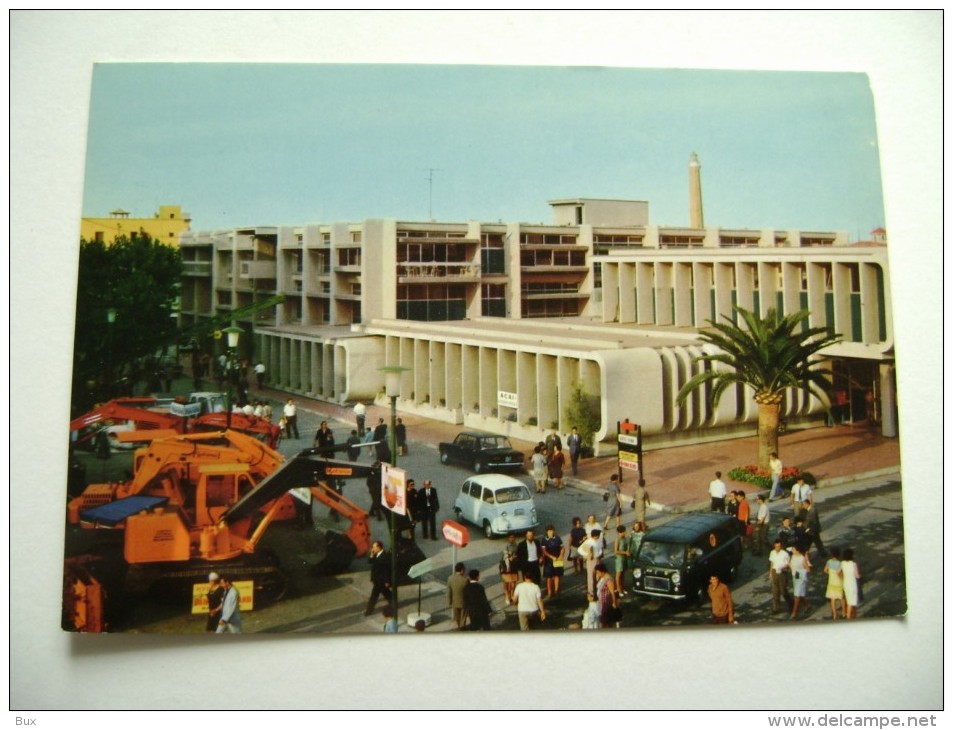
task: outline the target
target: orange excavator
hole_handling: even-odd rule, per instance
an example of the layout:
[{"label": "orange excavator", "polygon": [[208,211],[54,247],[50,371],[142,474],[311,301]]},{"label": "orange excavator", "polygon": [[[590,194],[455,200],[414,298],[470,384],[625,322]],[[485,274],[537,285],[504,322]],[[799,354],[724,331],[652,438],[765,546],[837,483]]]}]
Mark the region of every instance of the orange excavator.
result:
[{"label": "orange excavator", "polygon": [[[70,441],[73,448],[91,448],[104,438],[112,449],[127,443],[150,440],[163,435],[219,431],[228,428],[250,434],[263,441],[273,448],[277,448],[281,433],[278,426],[266,420],[240,412],[226,413],[224,395],[216,393],[192,393],[188,403],[147,397],[114,399],[70,421]],[[129,434],[140,435],[139,439],[128,438]]]},{"label": "orange excavator", "polygon": [[[379,475],[381,467],[331,459],[325,449],[307,449],[287,459],[255,439],[232,430],[218,433],[192,434],[156,440],[136,453],[134,478],[126,484],[91,485],[82,495],[69,503],[68,522],[88,529],[122,531],[122,566],[127,572],[124,581],[140,585],[163,584],[171,580],[188,584],[206,581],[210,571],[230,574],[233,579],[254,581],[256,606],[282,598],[287,583],[273,554],[255,550],[272,522],[295,512],[290,491],[319,501],[351,522],[345,533],[326,531],[327,555],[314,572],[330,575],[346,570],[355,556],[369,551],[370,533],[366,512],[329,486],[328,481]],[[110,588],[104,588],[85,557],[67,558],[64,588],[64,629],[75,631],[105,631],[110,627],[105,604]],[[413,543],[400,558],[404,569],[424,556]]]}]

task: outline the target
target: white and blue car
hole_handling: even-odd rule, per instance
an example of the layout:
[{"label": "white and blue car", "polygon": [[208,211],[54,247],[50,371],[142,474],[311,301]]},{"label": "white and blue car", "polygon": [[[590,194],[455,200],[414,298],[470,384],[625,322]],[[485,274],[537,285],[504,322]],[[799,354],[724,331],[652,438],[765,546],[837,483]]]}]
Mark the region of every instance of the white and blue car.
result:
[{"label": "white and blue car", "polygon": [[539,526],[537,510],[529,488],[520,481],[510,476],[501,474],[485,474],[469,478],[463,484],[454,504],[454,510],[459,519],[480,527],[488,539],[512,533],[523,533],[531,529],[536,530]]}]

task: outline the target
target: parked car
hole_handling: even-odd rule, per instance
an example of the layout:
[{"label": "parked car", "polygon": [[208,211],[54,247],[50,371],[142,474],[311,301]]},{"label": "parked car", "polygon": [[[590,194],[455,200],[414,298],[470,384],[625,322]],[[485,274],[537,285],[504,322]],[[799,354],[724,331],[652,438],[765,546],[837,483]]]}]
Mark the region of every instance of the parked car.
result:
[{"label": "parked car", "polygon": [[509,469],[523,469],[525,454],[513,448],[507,437],[483,432],[462,432],[457,435],[453,442],[443,442],[439,444],[440,461],[445,465],[452,462],[469,466],[476,473]]},{"label": "parked car", "polygon": [[511,533],[522,533],[528,530],[539,528],[539,522],[536,507],[529,489],[520,481],[510,476],[502,474],[487,474],[472,477],[464,482],[454,504],[454,511],[459,519],[480,527],[488,539]]},{"label": "parked car", "polygon": [[633,579],[633,590],[640,595],[679,600],[702,600],[706,597],[710,575],[717,575],[723,582],[731,582],[736,576],[742,557],[741,539],[736,525],[737,519],[730,515],[710,512],[687,514],[645,534],[634,558]]}]

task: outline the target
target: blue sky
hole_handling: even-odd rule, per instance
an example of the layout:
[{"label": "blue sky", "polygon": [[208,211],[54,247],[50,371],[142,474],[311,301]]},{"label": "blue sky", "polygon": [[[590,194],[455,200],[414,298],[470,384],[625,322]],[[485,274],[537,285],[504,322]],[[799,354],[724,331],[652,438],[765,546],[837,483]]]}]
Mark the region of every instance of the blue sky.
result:
[{"label": "blue sky", "polygon": [[701,160],[706,225],[842,230],[855,239],[884,224],[879,155],[872,97],[865,74],[660,70],[579,67],[220,64],[97,64],[93,75],[83,215],[99,217],[120,206],[136,216],[149,216],[165,203],[180,203],[192,216],[195,230],[253,225],[290,225],[381,217],[448,220],[551,222],[548,200],[565,197],[630,198],[649,201],[651,222],[662,225],[688,224],[688,160],[693,151]]}]

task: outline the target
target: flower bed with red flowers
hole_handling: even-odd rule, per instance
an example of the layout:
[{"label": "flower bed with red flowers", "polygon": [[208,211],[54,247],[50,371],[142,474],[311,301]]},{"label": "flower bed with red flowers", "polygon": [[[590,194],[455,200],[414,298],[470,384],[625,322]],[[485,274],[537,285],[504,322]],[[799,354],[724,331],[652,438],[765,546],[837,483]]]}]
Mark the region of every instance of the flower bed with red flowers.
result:
[{"label": "flower bed with red flowers", "polygon": [[[728,479],[751,483],[762,489],[771,489],[772,481],[770,470],[761,469],[756,465],[747,465],[741,467],[737,467],[728,472]],[[812,484],[816,483],[814,476],[808,472],[803,471],[798,467],[786,467],[782,469],[781,484],[782,488],[789,489],[796,482],[799,477],[803,477],[807,483]]]}]

